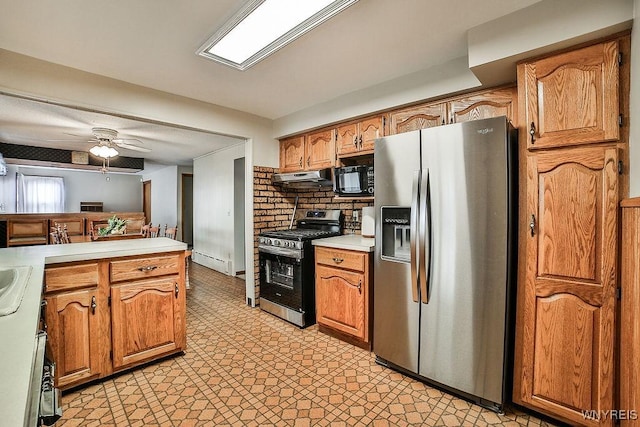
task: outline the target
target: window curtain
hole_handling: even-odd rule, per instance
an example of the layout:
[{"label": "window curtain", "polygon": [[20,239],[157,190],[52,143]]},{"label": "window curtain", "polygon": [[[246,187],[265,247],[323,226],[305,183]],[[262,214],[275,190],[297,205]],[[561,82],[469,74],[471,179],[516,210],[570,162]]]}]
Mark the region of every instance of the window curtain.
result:
[{"label": "window curtain", "polygon": [[17,213],[63,213],[65,196],[64,187],[64,181],[62,177],[53,177],[25,175],[21,173],[17,173]]}]

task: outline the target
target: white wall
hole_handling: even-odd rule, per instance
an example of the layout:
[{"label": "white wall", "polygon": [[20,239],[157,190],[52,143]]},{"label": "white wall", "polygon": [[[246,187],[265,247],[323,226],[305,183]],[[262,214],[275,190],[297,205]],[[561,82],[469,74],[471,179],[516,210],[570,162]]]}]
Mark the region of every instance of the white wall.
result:
[{"label": "white wall", "polygon": [[165,225],[172,227],[178,225],[178,166],[168,166],[150,173],[143,173],[143,181],[151,181],[151,218],[146,220],[156,225],[160,224],[164,228]]},{"label": "white wall", "polygon": [[[640,24],[636,23],[636,28],[632,31],[631,44],[631,82],[630,105],[630,132],[629,143],[630,165],[630,197],[640,197],[640,28],[637,27]],[[640,16],[640,0],[634,0],[634,14],[637,20]]]},{"label": "white wall", "polygon": [[[80,201],[103,201],[104,212],[142,212],[142,189],[139,175],[115,173],[104,174],[97,172],[70,170],[64,169],[8,165],[8,172],[6,176],[0,177],[0,212],[4,204],[4,213],[16,213],[16,173],[20,172],[28,175],[51,176],[63,177],[65,185],[65,212],[80,212]],[[109,176],[109,181],[105,180]]]},{"label": "white wall", "polygon": [[241,144],[194,159],[194,230],[198,230],[194,234],[193,261],[227,274],[234,274],[235,270],[233,263],[235,250],[234,245],[234,160],[245,156],[245,144]]}]

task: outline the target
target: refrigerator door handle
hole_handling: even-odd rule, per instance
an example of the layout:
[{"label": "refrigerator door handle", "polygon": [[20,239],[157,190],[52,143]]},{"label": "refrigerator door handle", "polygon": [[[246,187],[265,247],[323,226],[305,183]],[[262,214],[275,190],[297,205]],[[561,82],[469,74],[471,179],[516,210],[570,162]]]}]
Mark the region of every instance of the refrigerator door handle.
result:
[{"label": "refrigerator door handle", "polygon": [[429,179],[429,170],[424,168],[420,185],[420,203],[419,210],[420,216],[419,227],[420,231],[419,244],[419,252],[420,256],[419,267],[419,275],[421,300],[424,305],[429,302],[428,288],[430,269],[430,259],[431,255],[430,250],[430,219],[428,213],[430,206],[429,193],[428,189],[430,184]]},{"label": "refrigerator door handle", "polygon": [[413,301],[417,303],[419,302],[418,283],[418,254],[417,252],[418,246],[416,242],[419,232],[418,227],[418,201],[420,177],[420,170],[415,170],[412,186],[411,216],[410,223],[410,241],[411,283],[412,297]]}]

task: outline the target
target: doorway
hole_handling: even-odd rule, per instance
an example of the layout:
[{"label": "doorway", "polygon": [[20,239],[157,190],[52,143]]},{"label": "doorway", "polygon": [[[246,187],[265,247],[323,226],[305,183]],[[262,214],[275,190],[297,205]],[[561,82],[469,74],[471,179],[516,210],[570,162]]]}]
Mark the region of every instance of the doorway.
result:
[{"label": "doorway", "polygon": [[245,157],[234,159],[234,250],[234,271],[229,273],[235,275],[244,275],[245,273],[245,194]]},{"label": "doorway", "polygon": [[149,224],[151,221],[151,180],[146,180],[148,181],[143,181],[143,211],[145,218],[146,224]]},{"label": "doorway", "polygon": [[186,242],[189,248],[193,246],[193,174],[188,174],[184,173],[181,175],[182,179],[182,213],[181,220],[182,240],[185,244]]}]

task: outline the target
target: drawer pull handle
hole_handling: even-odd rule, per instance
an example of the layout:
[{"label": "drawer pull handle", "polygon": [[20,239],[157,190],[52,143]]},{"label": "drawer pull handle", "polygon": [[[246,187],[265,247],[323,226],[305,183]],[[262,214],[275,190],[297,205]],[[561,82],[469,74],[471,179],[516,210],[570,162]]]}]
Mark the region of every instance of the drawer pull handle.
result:
[{"label": "drawer pull handle", "polygon": [[156,268],[157,270],[157,266],[145,266],[143,267],[139,267],[138,270],[142,272],[146,272],[155,270]]},{"label": "drawer pull handle", "polygon": [[95,314],[96,308],[97,307],[96,298],[95,296],[92,296],[91,303],[92,314]]},{"label": "drawer pull handle", "polygon": [[177,283],[174,284],[175,297],[177,298],[179,293],[179,288]]},{"label": "drawer pull handle", "polygon": [[342,258],[334,257],[332,258],[335,263],[339,264],[343,262],[345,260]]}]

